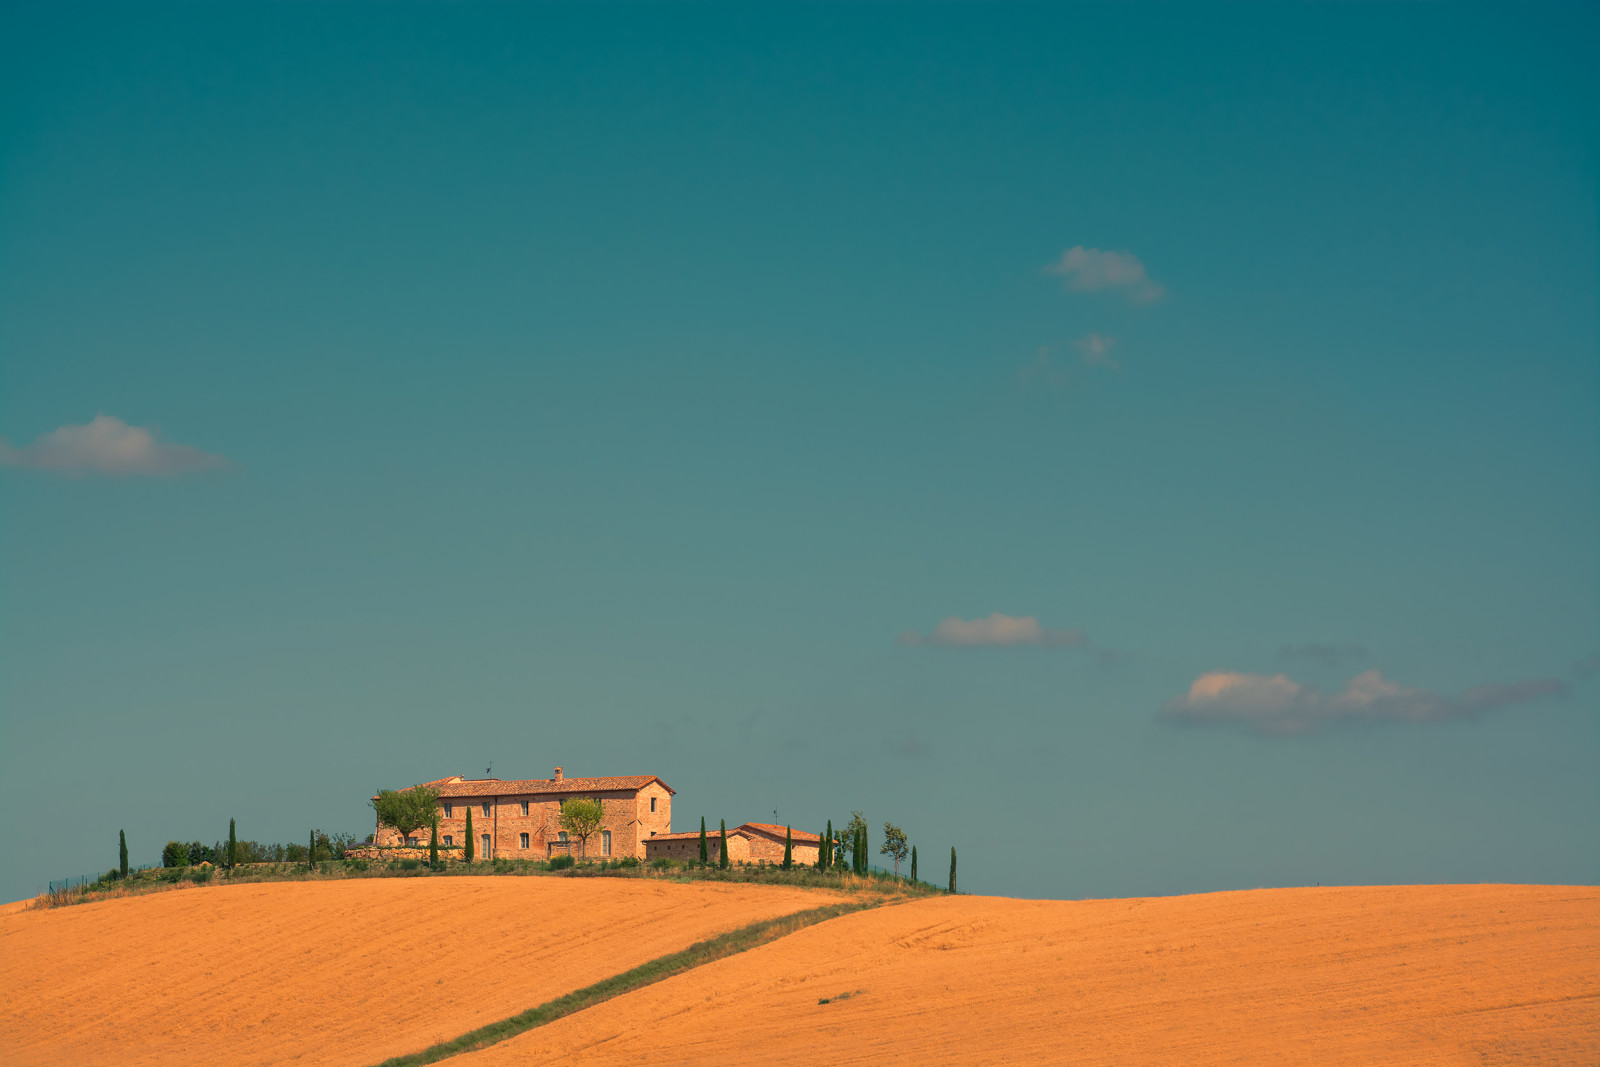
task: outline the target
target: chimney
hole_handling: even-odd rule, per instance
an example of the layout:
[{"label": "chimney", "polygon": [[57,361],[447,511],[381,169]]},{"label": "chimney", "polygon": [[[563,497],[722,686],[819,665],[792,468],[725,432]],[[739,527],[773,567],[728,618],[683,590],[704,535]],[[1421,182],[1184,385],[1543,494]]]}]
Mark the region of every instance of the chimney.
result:
[{"label": "chimney", "polygon": [[554,781],[563,781],[563,768],[559,766],[554,768]]}]

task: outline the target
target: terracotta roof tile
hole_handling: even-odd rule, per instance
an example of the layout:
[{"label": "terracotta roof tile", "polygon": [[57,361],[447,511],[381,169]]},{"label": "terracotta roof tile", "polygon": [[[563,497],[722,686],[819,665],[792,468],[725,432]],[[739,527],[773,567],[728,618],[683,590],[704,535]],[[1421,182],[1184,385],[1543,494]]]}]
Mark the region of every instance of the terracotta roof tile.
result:
[{"label": "terracotta roof tile", "polygon": [[464,779],[458,775],[423,783],[426,787],[438,789],[442,798],[476,797],[605,792],[612,791],[637,791],[654,782],[658,783],[672,795],[676,792],[656,775],[637,776],[548,779],[509,780],[491,779]]},{"label": "terracotta roof tile", "polygon": [[815,844],[821,841],[820,835],[798,830],[791,830],[785,826],[752,822],[742,823],[740,829],[749,828],[783,839],[787,831],[792,833],[792,838],[795,843]]}]

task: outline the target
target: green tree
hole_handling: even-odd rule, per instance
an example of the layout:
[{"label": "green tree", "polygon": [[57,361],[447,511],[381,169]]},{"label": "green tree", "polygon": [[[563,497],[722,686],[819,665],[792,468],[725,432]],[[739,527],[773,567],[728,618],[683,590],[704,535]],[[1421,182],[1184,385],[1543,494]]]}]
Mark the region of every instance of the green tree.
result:
[{"label": "green tree", "polygon": [[438,854],[438,825],[436,816],[431,825],[429,853],[429,864],[431,869],[440,871],[441,867]]},{"label": "green tree", "polygon": [[840,833],[839,861],[843,863],[845,856],[845,847],[849,848],[850,866],[852,873],[859,874],[864,873],[863,863],[864,841],[867,825],[862,811],[852,809],[851,818]]},{"label": "green tree", "polygon": [[720,869],[728,869],[730,865],[728,850],[727,835],[725,819],[720,821],[721,828],[720,831],[720,849],[718,865]]},{"label": "green tree", "polygon": [[864,876],[868,874],[870,866],[868,833],[864,825],[858,829],[858,862],[859,868],[858,873]]},{"label": "green tree", "polygon": [[707,867],[709,856],[705,816],[702,815],[699,837],[699,861],[702,868]]},{"label": "green tree", "polygon": [[893,859],[896,877],[898,877],[898,864],[908,855],[908,849],[906,835],[900,828],[891,823],[886,821],[883,830],[884,840],[880,850],[880,854],[887,855]]},{"label": "green tree", "polygon": [[956,850],[952,845],[951,852],[948,891],[953,894],[957,892],[957,857]]},{"label": "green tree", "polygon": [[475,843],[473,831],[472,808],[469,804],[466,809],[464,853],[464,862],[469,865],[473,862],[475,854]]},{"label": "green tree", "polygon": [[911,849],[911,857],[910,878],[913,883],[918,882],[917,850],[914,844]]},{"label": "green tree", "polygon": [[821,869],[825,872],[834,866],[834,851],[836,844],[831,819],[828,819],[824,838],[819,844],[819,858]]},{"label": "green tree", "polygon": [[815,869],[820,872],[824,871],[828,847],[826,834],[819,835],[817,859],[814,864]]},{"label": "green tree", "polygon": [[190,862],[188,845],[182,842],[174,841],[169,841],[162,851],[162,861],[163,867],[172,868],[177,867],[188,867]]},{"label": "green tree", "polygon": [[400,844],[404,845],[415,831],[430,824],[436,817],[439,803],[439,791],[418,785],[406,790],[380,790],[377,796],[369,802],[376,812],[379,825],[391,827],[399,834]]},{"label": "green tree", "polygon": [[120,876],[123,880],[128,877],[129,871],[128,851],[126,843],[125,834],[125,830],[119,830],[119,854],[120,860],[119,864]]},{"label": "green tree", "polygon": [[786,826],[786,840],[784,857],[782,867],[786,870],[792,869],[793,865],[792,834],[792,827]]},{"label": "green tree", "polygon": [[227,854],[227,864],[230,870],[236,866],[238,853],[236,831],[236,820],[230,817],[230,831]]},{"label": "green tree", "polygon": [[307,855],[308,861],[308,870],[314,868],[316,852],[316,831],[313,829],[310,833],[308,841],[308,851]]},{"label": "green tree", "polygon": [[600,830],[604,816],[602,801],[597,797],[574,797],[562,803],[558,820],[558,825],[572,836],[577,837],[582,845],[582,854],[585,859],[587,839]]}]

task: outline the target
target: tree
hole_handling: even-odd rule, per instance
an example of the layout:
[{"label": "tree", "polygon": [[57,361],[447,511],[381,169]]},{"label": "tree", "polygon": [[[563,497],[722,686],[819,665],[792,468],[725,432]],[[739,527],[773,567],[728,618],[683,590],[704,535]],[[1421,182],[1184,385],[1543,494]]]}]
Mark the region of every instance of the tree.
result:
[{"label": "tree", "polygon": [[418,785],[406,790],[380,790],[377,796],[369,802],[376,812],[379,825],[394,828],[400,837],[403,846],[414,832],[424,826],[428,826],[436,817],[439,801],[439,791]]},{"label": "tree", "polygon": [[730,865],[728,852],[727,835],[725,819],[720,821],[721,828],[720,831],[720,849],[718,865],[720,869],[728,869]]},{"label": "tree", "polygon": [[587,839],[600,830],[604,816],[602,801],[597,797],[590,798],[576,797],[562,803],[558,821],[558,825],[572,836],[578,838],[582,846],[582,856],[586,858]]},{"label": "tree", "polygon": [[839,861],[843,862],[845,855],[845,847],[849,849],[851,872],[857,874],[864,873],[865,834],[867,826],[862,812],[852,809],[851,818],[840,833]]},{"label": "tree", "polygon": [[782,867],[786,870],[792,869],[793,865],[792,832],[792,827],[786,826],[786,840],[784,857]]},{"label": "tree", "polygon": [[918,882],[917,850],[915,846],[911,847],[911,859],[910,878],[913,883]]},{"label": "tree", "polygon": [[893,858],[896,877],[898,877],[898,865],[906,856],[908,852],[906,835],[900,828],[891,823],[886,821],[883,828],[884,840],[879,853]]},{"label": "tree", "polygon": [[952,845],[951,853],[948,891],[953,894],[957,892],[957,857],[956,850]]},{"label": "tree", "polygon": [[230,830],[227,854],[227,864],[230,870],[236,866],[237,860],[237,853],[236,820],[230,817]]},{"label": "tree", "polygon": [[431,869],[436,870],[441,869],[438,853],[438,825],[436,816],[431,825],[431,830],[429,852],[429,864]]},{"label": "tree", "polygon": [[825,871],[826,858],[828,851],[828,838],[825,832],[823,835],[819,835],[819,842],[817,858],[814,864],[815,869],[819,872]]},{"label": "tree", "polygon": [[858,861],[858,873],[865,876],[869,873],[869,845],[867,829],[864,825],[857,829],[858,841],[857,849]]},{"label": "tree", "polygon": [[473,832],[472,809],[468,804],[466,811],[464,855],[464,862],[469,865],[473,862],[475,854],[475,844]]},{"label": "tree", "polygon": [[308,843],[308,870],[314,868],[316,852],[316,832],[313,828],[309,836]]},{"label": "tree", "polygon": [[162,851],[162,861],[163,867],[188,867],[190,862],[188,844],[176,841],[169,841]]},{"label": "tree", "polygon": [[709,856],[705,817],[702,815],[699,838],[699,861],[703,869],[707,865]]},{"label": "tree", "polygon": [[825,872],[834,865],[834,850],[836,846],[831,820],[829,818],[823,839],[819,844],[819,857],[820,869]]},{"label": "tree", "polygon": [[128,878],[129,870],[128,851],[126,843],[125,834],[125,830],[119,830],[119,849],[120,863],[119,862],[120,878],[124,879]]}]

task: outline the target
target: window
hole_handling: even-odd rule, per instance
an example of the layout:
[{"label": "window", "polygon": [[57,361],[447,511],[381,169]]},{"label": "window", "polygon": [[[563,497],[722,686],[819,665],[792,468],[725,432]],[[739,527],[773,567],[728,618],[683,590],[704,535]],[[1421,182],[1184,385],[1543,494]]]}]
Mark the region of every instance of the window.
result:
[{"label": "window", "polygon": [[521,814],[525,817],[530,814],[530,805],[528,801],[523,801],[521,804]]},{"label": "window", "polygon": [[558,837],[559,843],[564,846],[568,844],[568,833],[565,831],[560,831]]},{"label": "window", "polygon": [[482,813],[485,817],[491,815],[491,806],[489,802],[484,802],[482,805]]},{"label": "window", "polygon": [[483,834],[481,837],[481,849],[484,859],[491,859],[491,839],[489,834]]},{"label": "window", "polygon": [[446,802],[443,809],[445,819],[446,818],[453,818],[453,804]]},{"label": "window", "polygon": [[650,810],[653,814],[657,808],[657,797],[650,797]]},{"label": "window", "polygon": [[520,848],[524,850],[528,849],[530,846],[530,838],[529,834],[524,832],[520,834]]},{"label": "window", "polygon": [[443,839],[443,843],[445,847],[453,847],[453,835],[446,834]]},{"label": "window", "polygon": [[607,856],[611,855],[612,849],[612,832],[605,829],[602,833],[602,854]]},{"label": "window", "polygon": [[414,837],[407,837],[405,841],[406,847],[418,847],[418,838]]}]

